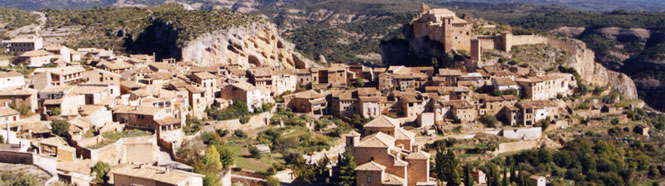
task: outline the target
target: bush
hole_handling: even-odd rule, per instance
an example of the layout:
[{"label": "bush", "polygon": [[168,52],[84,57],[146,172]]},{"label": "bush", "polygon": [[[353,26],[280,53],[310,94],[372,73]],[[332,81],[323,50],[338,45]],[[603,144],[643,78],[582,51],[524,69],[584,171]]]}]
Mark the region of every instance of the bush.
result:
[{"label": "bush", "polygon": [[217,129],[216,132],[220,137],[224,137],[229,133],[228,130],[222,129]]},{"label": "bush", "polygon": [[614,125],[620,124],[618,123],[620,122],[619,119],[615,118],[611,120],[611,124]]},{"label": "bush", "polygon": [[96,175],[95,181],[96,181],[99,183],[107,183],[109,180],[108,174],[110,170],[110,165],[104,162],[100,161],[98,161],[92,168]]},{"label": "bush", "polygon": [[186,135],[192,135],[200,131],[201,127],[201,121],[188,115],[187,117],[186,115],[186,125],[183,129]]},{"label": "bush", "polygon": [[266,186],[278,186],[280,185],[280,181],[278,179],[273,176],[269,176],[266,180]]},{"label": "bush", "polygon": [[235,101],[232,105],[225,109],[219,110],[214,107],[210,109],[206,109],[206,112],[208,116],[212,119],[217,120],[227,120],[241,117],[246,115],[250,113],[249,112],[247,104],[243,101]]},{"label": "bush", "polygon": [[249,136],[243,131],[239,129],[234,131],[234,136],[235,136],[239,138],[245,138]]},{"label": "bush", "polygon": [[543,131],[544,131],[548,128],[551,123],[549,119],[550,118],[542,120],[541,119],[540,124]]},{"label": "bush", "polygon": [[497,121],[498,121],[496,117],[491,115],[486,115],[482,117],[481,116],[480,122],[486,125],[487,127],[492,128],[496,127],[496,125]]},{"label": "bush", "polygon": [[52,132],[56,135],[64,137],[68,134],[70,123],[64,120],[56,119],[57,120],[53,120],[51,124],[52,130]]},{"label": "bush", "polygon": [[240,118],[239,121],[241,124],[245,124],[249,122],[250,118],[246,116],[244,116]]},{"label": "bush", "polygon": [[261,154],[258,148],[252,145],[248,147],[248,149],[250,153],[253,158],[259,159],[261,158]]},{"label": "bush", "polygon": [[221,143],[221,138],[216,134],[218,133],[210,132],[203,132],[200,137],[202,141],[206,144],[210,145],[219,144]]},{"label": "bush", "polygon": [[51,115],[53,116],[57,116],[61,114],[61,112],[60,108],[56,108],[58,107],[55,108],[51,110]]}]

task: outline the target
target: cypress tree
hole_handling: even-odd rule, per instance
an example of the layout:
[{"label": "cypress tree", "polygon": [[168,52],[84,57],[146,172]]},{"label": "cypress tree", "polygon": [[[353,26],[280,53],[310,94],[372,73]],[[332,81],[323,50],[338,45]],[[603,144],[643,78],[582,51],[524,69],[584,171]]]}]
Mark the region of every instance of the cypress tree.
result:
[{"label": "cypress tree", "polygon": [[337,185],[342,186],[352,186],[356,185],[356,171],[355,173],[356,164],[353,157],[348,149],[344,152],[340,158],[338,165],[340,167],[339,178],[340,179]]},{"label": "cypress tree", "polygon": [[509,182],[508,178],[509,180],[507,173],[507,168],[504,168],[503,174],[503,178],[502,181],[503,181],[502,185],[505,186],[509,186]]},{"label": "cypress tree", "polygon": [[464,174],[465,172],[464,179],[464,185],[467,186],[473,186],[473,180],[471,170],[471,166],[468,164],[467,163],[464,167]]}]

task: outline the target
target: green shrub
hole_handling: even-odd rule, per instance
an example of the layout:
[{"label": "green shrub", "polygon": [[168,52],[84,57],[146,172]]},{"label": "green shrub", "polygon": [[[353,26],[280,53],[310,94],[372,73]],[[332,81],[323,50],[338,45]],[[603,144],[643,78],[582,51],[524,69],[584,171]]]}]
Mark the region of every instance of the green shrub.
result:
[{"label": "green shrub", "polygon": [[245,138],[249,136],[243,131],[239,129],[234,131],[234,136],[235,136],[239,138]]},{"label": "green shrub", "polygon": [[258,148],[252,145],[250,145],[248,149],[250,153],[253,158],[259,159],[261,158],[261,154]]},{"label": "green shrub", "polygon": [[498,121],[496,117],[491,115],[486,115],[482,117],[481,116],[480,122],[486,125],[487,127],[492,128],[496,127],[496,124]]},{"label": "green shrub", "polygon": [[273,176],[269,176],[266,180],[266,186],[278,186],[280,185],[280,181],[278,179]]},{"label": "green shrub", "polygon": [[51,122],[52,132],[56,135],[65,137],[68,133],[70,125],[70,123],[64,120],[56,119]]},{"label": "green shrub", "polygon": [[96,175],[95,181],[96,181],[99,183],[106,183],[109,181],[109,177],[108,174],[110,170],[110,166],[109,164],[102,161],[98,161],[92,168]]},{"label": "green shrub", "polygon": [[240,118],[239,121],[241,124],[245,124],[249,122],[250,118],[246,116],[244,116]]}]

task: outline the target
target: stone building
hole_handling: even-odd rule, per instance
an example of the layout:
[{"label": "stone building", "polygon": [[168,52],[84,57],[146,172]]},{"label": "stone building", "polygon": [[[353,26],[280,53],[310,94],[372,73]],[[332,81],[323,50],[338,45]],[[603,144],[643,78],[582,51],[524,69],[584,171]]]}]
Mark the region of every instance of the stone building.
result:
[{"label": "stone building", "polygon": [[41,37],[34,37],[30,38],[19,38],[6,41],[2,42],[12,55],[19,55],[25,52],[36,50],[43,48],[43,38]]},{"label": "stone building", "polygon": [[221,93],[221,98],[231,100],[240,100],[246,102],[250,112],[254,112],[254,108],[259,108],[265,103],[273,103],[274,101],[270,95],[270,91],[266,89],[259,88],[249,83],[245,82],[238,82],[240,83],[235,83],[222,88]]},{"label": "stone building", "polygon": [[570,81],[575,81],[573,76],[566,76],[562,74],[549,74],[551,75],[531,76],[524,78],[519,78],[515,81],[524,89],[528,99],[535,100],[546,100],[550,99],[555,98],[559,95],[566,96],[572,94],[572,90],[569,86]]},{"label": "stone building", "polygon": [[399,127],[399,122],[386,116],[381,116],[364,126],[363,131],[364,135],[354,133],[346,137],[346,145],[353,155],[357,165],[356,170],[357,175],[356,184],[360,186],[379,185],[437,185],[429,176],[429,162],[430,154],[425,152],[421,151],[419,147],[413,145],[415,140],[415,134]]},{"label": "stone building", "polygon": [[7,90],[19,88],[25,86],[25,79],[23,75],[19,73],[15,72],[7,72],[3,73],[0,73],[0,90]]},{"label": "stone building", "polygon": [[149,165],[143,165],[121,164],[111,169],[110,176],[113,184],[123,186],[137,185],[150,186],[203,186],[203,179],[204,175],[178,170],[173,170],[168,167],[160,167]]},{"label": "stone building", "polygon": [[326,113],[327,106],[326,95],[317,92],[312,90],[308,90],[294,94],[291,100],[288,102],[287,107],[291,108],[293,112],[321,115]]},{"label": "stone building", "polygon": [[443,44],[446,52],[454,49],[457,50],[464,50],[469,51],[471,50],[472,24],[471,24],[463,19],[456,16],[456,13],[444,8],[438,8],[432,9],[423,3],[421,12],[417,19],[412,22],[413,26],[413,33],[416,38],[428,38],[431,40],[437,41]]}]

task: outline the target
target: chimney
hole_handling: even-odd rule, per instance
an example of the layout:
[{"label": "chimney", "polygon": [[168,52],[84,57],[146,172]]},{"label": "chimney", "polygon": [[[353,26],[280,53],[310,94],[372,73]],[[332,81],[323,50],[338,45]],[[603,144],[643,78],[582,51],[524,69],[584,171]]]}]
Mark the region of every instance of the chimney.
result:
[{"label": "chimney", "polygon": [[420,150],[420,145],[413,145],[413,147],[412,151],[415,152],[419,152]]}]

